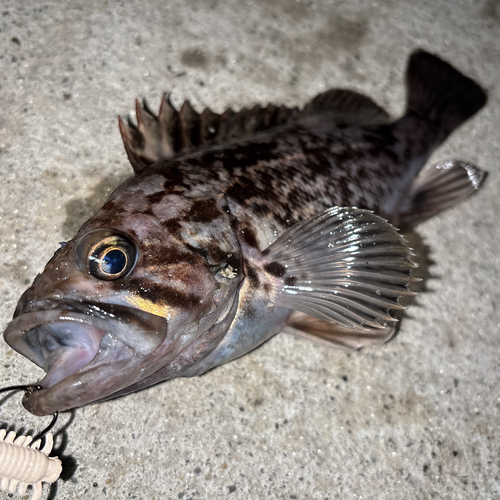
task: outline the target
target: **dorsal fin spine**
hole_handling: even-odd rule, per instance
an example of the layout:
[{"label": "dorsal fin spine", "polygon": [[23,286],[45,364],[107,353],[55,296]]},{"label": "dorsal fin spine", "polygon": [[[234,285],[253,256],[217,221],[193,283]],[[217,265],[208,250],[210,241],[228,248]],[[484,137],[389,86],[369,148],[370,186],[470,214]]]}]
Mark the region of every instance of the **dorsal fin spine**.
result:
[{"label": "dorsal fin spine", "polygon": [[171,103],[169,94],[165,93],[157,117],[144,100],[142,105],[136,100],[137,127],[129,121],[126,125],[120,118],[120,129],[127,154],[136,172],[162,159],[170,158],[178,154],[191,152],[201,148],[223,143],[231,140],[246,139],[257,133],[306,121],[313,117],[321,116],[332,123],[382,123],[388,121],[388,115],[370,99],[357,93],[346,90],[333,89],[315,97],[301,110],[296,107],[277,106],[270,104],[266,107],[257,105],[250,109],[244,108],[237,112],[228,107],[222,114],[217,114],[206,108],[200,115],[186,99],[178,112]]}]

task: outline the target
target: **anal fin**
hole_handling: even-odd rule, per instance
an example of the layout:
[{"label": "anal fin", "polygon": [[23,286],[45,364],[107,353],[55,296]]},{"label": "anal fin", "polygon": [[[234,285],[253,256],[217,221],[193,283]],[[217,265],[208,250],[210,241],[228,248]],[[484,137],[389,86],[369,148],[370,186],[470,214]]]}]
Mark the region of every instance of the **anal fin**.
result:
[{"label": "anal fin", "polygon": [[427,169],[418,176],[412,185],[409,194],[403,200],[396,220],[390,221],[399,226],[414,226],[463,201],[480,189],[487,176],[486,172],[471,164],[456,160],[450,160],[438,163],[434,168]]},{"label": "anal fin", "polygon": [[342,327],[340,325],[321,320],[300,312],[294,311],[288,319],[284,331],[293,335],[313,341],[322,345],[331,346],[347,350],[358,350],[364,347],[385,343],[389,341],[396,335],[398,327],[398,323],[387,323],[387,325],[380,328],[375,328],[365,329],[362,331],[350,328]]}]

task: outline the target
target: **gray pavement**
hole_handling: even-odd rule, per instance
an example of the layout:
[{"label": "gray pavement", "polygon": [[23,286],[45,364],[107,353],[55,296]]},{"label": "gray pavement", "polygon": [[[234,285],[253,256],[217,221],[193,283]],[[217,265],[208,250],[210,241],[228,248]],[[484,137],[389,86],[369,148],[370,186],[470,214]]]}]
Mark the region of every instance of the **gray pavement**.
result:
[{"label": "gray pavement", "polygon": [[[348,354],[281,334],[251,354],[194,379],[181,379],[108,403],[90,406],[62,416],[59,427],[70,422],[61,438],[65,471],[56,488],[45,488],[44,498],[189,499],[500,499],[500,288],[500,226],[500,103],[497,83],[500,77],[500,5],[496,0],[451,2],[373,1],[183,1],[0,0],[0,329],[6,327],[20,295],[63,240],[67,240],[104,201],[108,193],[132,172],[119,137],[116,117],[132,111],[135,96],[145,96],[155,110],[164,91],[171,91],[177,106],[187,97],[199,111],[208,106],[217,111],[268,102],[297,105],[330,87],[348,87],[368,94],[395,116],[404,108],[403,70],[409,53],[418,46],[440,55],[489,89],[490,101],[486,109],[459,131],[435,154],[433,161],[452,157],[472,161],[491,173],[486,186],[476,198],[422,225],[413,237],[414,245],[429,249],[422,270],[431,276],[406,317],[398,337],[388,345]],[[1,342],[0,385],[34,382],[42,372]],[[0,407],[0,423],[39,429],[47,422],[25,412],[17,394]]]}]

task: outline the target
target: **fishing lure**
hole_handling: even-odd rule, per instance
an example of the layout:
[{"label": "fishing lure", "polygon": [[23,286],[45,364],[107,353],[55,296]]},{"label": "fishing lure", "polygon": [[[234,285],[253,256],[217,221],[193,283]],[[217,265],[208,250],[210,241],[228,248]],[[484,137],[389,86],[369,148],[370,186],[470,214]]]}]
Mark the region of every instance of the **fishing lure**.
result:
[{"label": "fishing lure", "polygon": [[[0,429],[0,489],[13,493],[17,491],[22,496],[31,484],[33,492],[30,500],[39,500],[42,495],[42,482],[53,483],[59,478],[62,471],[62,462],[56,457],[48,457],[53,447],[53,435],[48,432],[56,423],[58,415],[56,411],[50,424],[42,431],[34,437],[22,435],[17,436],[13,430],[7,433],[6,429]],[[37,390],[38,385],[13,386],[0,389],[0,393],[12,390],[23,390],[28,393]],[[45,435],[45,443],[40,450],[41,440]]]},{"label": "fishing lure", "polygon": [[31,500],[39,500],[42,493],[42,482],[53,483],[59,478],[62,470],[61,461],[56,457],[49,457],[53,444],[53,437],[51,433],[46,434],[44,447],[40,449],[41,440],[37,439],[34,443],[32,437],[21,435],[16,437],[16,433],[12,430],[8,433],[4,428],[0,432],[0,486],[3,491],[16,492],[23,495],[31,484],[33,492]]}]

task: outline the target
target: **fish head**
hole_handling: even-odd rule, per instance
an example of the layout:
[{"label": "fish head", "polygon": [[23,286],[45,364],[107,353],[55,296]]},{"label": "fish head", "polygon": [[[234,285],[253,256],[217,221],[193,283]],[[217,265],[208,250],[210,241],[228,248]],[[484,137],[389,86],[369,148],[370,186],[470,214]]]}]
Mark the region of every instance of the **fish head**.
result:
[{"label": "fish head", "polygon": [[165,374],[162,378],[177,376],[210,353],[222,339],[236,313],[239,284],[243,279],[241,250],[233,230],[231,217],[221,196],[188,197],[166,190],[158,180],[149,178],[140,182],[135,177],[118,189],[96,215],[84,224],[74,238],[59,249],[20,300],[13,319],[3,335],[10,346],[45,370],[47,374],[38,384],[39,389],[26,394],[22,404],[32,413],[42,415],[77,407],[145,387],[159,381],[155,373]]}]

